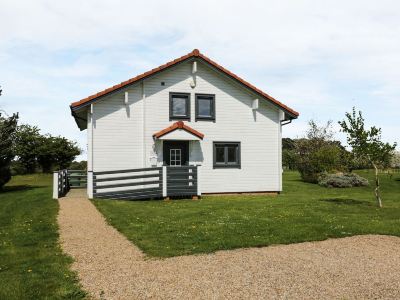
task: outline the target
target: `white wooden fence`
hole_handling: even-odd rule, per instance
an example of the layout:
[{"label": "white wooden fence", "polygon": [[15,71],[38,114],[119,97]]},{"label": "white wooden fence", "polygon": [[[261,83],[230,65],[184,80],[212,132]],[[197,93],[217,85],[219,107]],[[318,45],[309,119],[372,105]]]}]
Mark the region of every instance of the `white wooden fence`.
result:
[{"label": "white wooden fence", "polygon": [[68,178],[68,172],[65,168],[64,170],[55,171],[53,174],[53,199],[57,199],[63,196],[68,192],[70,188]]}]

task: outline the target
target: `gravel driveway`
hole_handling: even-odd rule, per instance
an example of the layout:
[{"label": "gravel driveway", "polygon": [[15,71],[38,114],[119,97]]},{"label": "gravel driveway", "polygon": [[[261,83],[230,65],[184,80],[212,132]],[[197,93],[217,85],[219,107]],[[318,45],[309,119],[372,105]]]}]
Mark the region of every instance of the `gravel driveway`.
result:
[{"label": "gravel driveway", "polygon": [[73,268],[78,274],[83,287],[95,298],[112,299],[306,299],[363,299],[367,298],[400,299],[400,237],[368,235],[314,242],[217,252],[216,254],[184,256],[158,260],[145,258],[142,252],[111,226],[107,225],[104,218],[79,190],[72,190],[67,197],[60,199],[59,223],[62,246],[65,252],[74,258]]}]

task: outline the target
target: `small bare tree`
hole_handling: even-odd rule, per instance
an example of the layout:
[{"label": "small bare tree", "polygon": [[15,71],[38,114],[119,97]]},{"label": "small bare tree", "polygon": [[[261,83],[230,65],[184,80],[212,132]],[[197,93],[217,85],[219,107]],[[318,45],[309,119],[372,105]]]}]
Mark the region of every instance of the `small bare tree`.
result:
[{"label": "small bare tree", "polygon": [[396,143],[392,144],[381,142],[381,129],[374,126],[367,130],[364,125],[364,119],[360,110],[357,114],[354,106],[352,112],[353,113],[346,113],[346,119],[338,122],[342,129],[341,130],[347,134],[347,143],[351,146],[354,157],[358,157],[365,158],[375,170],[375,196],[379,207],[382,207],[382,202],[380,194],[379,168],[384,168],[388,166],[394,153],[396,147]]}]

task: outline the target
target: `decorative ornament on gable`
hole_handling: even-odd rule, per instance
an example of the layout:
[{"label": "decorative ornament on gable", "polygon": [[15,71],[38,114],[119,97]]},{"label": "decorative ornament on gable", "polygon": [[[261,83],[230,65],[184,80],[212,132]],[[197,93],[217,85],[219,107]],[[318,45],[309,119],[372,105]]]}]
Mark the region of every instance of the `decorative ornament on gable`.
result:
[{"label": "decorative ornament on gable", "polygon": [[193,61],[192,68],[192,78],[190,84],[191,88],[195,88],[196,86],[196,81],[197,65],[197,61]]},{"label": "decorative ornament on gable", "polygon": [[125,105],[128,105],[129,95],[130,94],[126,91],[125,93],[124,102]]},{"label": "decorative ornament on gable", "polygon": [[254,99],[252,103],[252,108],[253,110],[257,110],[259,107],[259,99]]}]

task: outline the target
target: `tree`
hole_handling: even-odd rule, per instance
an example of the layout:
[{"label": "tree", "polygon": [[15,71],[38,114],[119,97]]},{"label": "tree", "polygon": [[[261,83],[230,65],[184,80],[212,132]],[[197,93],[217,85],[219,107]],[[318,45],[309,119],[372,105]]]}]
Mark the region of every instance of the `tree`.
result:
[{"label": "tree", "polygon": [[76,157],[77,156],[81,154],[81,149],[77,146],[75,142],[69,140],[64,137],[59,136],[57,137],[53,137],[53,144],[57,151],[55,151],[55,158],[56,164],[59,168],[60,169],[66,169],[73,162]]},{"label": "tree", "polygon": [[51,172],[54,167],[61,169],[66,169],[81,151],[77,146],[75,142],[69,140],[63,137],[59,136],[54,137],[49,134],[42,135],[37,127],[25,124],[18,126],[17,130],[15,151],[18,158],[18,162],[22,164],[28,173],[34,173],[37,167],[41,168],[43,172]]},{"label": "tree", "polygon": [[83,161],[73,161],[68,167],[68,169],[75,170],[79,170],[86,171],[87,169],[87,161],[81,160]]},{"label": "tree", "polygon": [[343,163],[343,152],[339,142],[333,140],[334,132],[332,129],[332,122],[330,121],[325,125],[320,126],[315,121],[311,120],[309,123],[309,127],[304,138],[299,139],[295,141],[296,164],[303,180],[307,182],[316,183],[319,177],[322,173],[343,170],[347,167]]},{"label": "tree", "polygon": [[[18,118],[18,114],[14,114],[10,117],[3,117],[0,111],[0,191],[6,183],[11,179],[11,172],[10,168],[12,160],[15,156],[13,147],[15,138],[15,133],[17,126]],[[0,97],[2,94],[2,90],[0,85]]]},{"label": "tree", "polygon": [[0,191],[6,183],[11,179],[11,173],[10,168],[11,162],[15,155],[13,150],[13,146],[15,137],[15,133],[17,125],[18,118],[18,114],[14,114],[10,117],[3,117],[0,112]]},{"label": "tree", "polygon": [[53,167],[56,167],[60,169],[65,169],[70,165],[77,155],[81,154],[81,151],[75,142],[69,140],[63,137],[59,136],[55,137],[48,134],[40,137],[40,145],[38,149],[38,153],[37,158],[38,163],[41,167],[43,172],[50,172]]},{"label": "tree", "polygon": [[17,156],[19,161],[25,168],[27,173],[34,173],[36,169],[37,165],[37,159],[39,148],[41,141],[41,136],[39,130],[36,126],[32,126],[27,124],[23,124],[17,127],[16,137],[15,152]]},{"label": "tree", "polygon": [[382,142],[381,137],[381,128],[373,126],[369,129],[365,129],[364,119],[360,110],[357,114],[354,106],[352,112],[353,113],[345,113],[346,119],[338,122],[341,127],[341,130],[347,134],[347,143],[351,146],[353,155],[355,157],[361,157],[366,159],[375,170],[375,196],[379,207],[382,207],[382,202],[380,194],[380,185],[378,168],[385,168],[389,165],[394,153],[396,147],[396,143],[392,144]]}]

